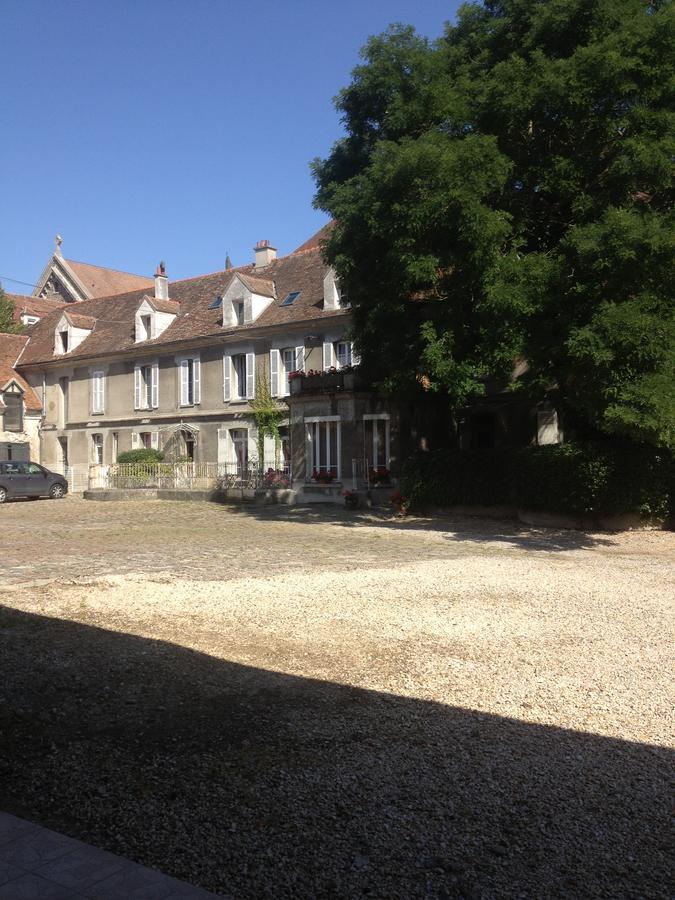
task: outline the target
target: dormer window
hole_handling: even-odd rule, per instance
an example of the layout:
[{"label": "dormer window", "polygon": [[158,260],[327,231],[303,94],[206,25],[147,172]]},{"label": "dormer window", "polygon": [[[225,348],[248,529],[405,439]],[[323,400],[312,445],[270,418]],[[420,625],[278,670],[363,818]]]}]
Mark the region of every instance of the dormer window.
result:
[{"label": "dormer window", "polygon": [[135,342],[138,343],[158,338],[171,324],[175,319],[179,308],[178,303],[168,300],[159,300],[145,296],[136,312],[135,319]]},{"label": "dormer window", "polygon": [[91,333],[95,326],[95,318],[78,314],[71,314],[70,312],[62,316],[55,329],[54,336],[54,355],[63,355],[74,351]]},{"label": "dormer window", "polygon": [[236,325],[243,325],[245,322],[245,305],[243,301],[235,302],[234,306],[236,321]]},{"label": "dormer window", "polygon": [[144,315],[140,317],[141,321],[141,331],[143,335],[140,340],[147,340],[151,338],[152,334],[152,315]]},{"label": "dormer window", "polygon": [[222,321],[224,328],[251,324],[258,318],[276,297],[276,293],[273,281],[259,277],[236,273],[233,277],[223,295],[223,317]]}]

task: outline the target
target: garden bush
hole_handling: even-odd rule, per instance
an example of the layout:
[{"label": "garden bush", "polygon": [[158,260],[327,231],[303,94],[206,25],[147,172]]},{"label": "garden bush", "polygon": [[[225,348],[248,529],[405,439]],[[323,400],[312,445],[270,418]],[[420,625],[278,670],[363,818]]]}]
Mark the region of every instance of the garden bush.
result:
[{"label": "garden bush", "polygon": [[522,509],[591,517],[636,513],[646,519],[666,519],[675,512],[675,465],[672,452],[630,442],[609,441],[592,443],[570,443],[554,446],[474,451],[455,451],[441,450],[417,453],[408,460],[403,469],[402,490],[412,507],[466,505],[514,505]]},{"label": "garden bush", "polygon": [[140,463],[153,464],[161,462],[164,458],[164,453],[158,450],[141,448],[120,453],[117,458],[117,462],[121,464],[133,464]]}]

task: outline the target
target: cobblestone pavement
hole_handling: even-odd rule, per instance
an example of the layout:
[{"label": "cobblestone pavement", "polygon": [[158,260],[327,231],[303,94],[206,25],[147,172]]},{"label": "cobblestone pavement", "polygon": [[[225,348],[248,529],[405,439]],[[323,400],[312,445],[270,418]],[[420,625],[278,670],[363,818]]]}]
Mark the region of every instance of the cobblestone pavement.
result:
[{"label": "cobblestone pavement", "polygon": [[189,502],[96,503],[71,497],[61,501],[11,503],[0,506],[0,809],[234,900],[285,900],[561,898],[670,898],[673,879],[668,816],[672,775],[673,617],[675,533],[586,534],[467,519],[397,519],[385,511],[235,507]]},{"label": "cobblestone pavement", "polygon": [[662,553],[669,536],[654,532],[591,535],[568,530],[536,529],[514,523],[465,518],[400,520],[385,510],[351,512],[338,507],[319,506],[307,508],[232,506],[195,502],[144,501],[140,502],[93,502],[70,496],[62,501],[13,502],[0,507],[0,575],[4,584],[28,582],[95,578],[110,574],[139,573],[184,576],[202,580],[223,580],[247,574],[302,569],[349,571],[365,566],[400,565],[414,558],[440,559],[498,553],[508,556],[523,550],[549,554],[602,550],[604,554],[649,556]]}]

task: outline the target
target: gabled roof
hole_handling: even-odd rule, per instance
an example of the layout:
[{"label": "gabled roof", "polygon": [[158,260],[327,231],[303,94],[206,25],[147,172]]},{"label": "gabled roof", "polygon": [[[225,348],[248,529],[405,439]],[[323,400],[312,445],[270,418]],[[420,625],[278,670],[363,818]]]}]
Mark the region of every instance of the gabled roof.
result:
[{"label": "gabled roof", "polygon": [[335,225],[335,223],[332,219],[311,237],[296,249],[293,253],[303,252],[307,250],[311,250],[320,249],[323,242],[329,237],[331,232]]},{"label": "gabled roof", "polygon": [[71,309],[67,309],[61,314],[74,326],[78,328],[90,330],[94,328],[96,321],[95,317],[85,315],[78,313],[73,313]]},{"label": "gabled roof", "polygon": [[152,306],[157,312],[162,312],[177,315],[180,310],[180,306],[178,302],[173,300],[160,300],[146,294],[141,298],[141,302],[146,302]]},{"label": "gabled roof", "polygon": [[72,260],[65,259],[65,261],[85,287],[90,298],[102,297],[126,292],[144,287],[152,287],[154,282],[152,278]]},{"label": "gabled roof", "polygon": [[43,317],[53,310],[61,308],[66,305],[64,302],[56,300],[22,295],[10,294],[5,294],[14,307],[14,317],[15,321],[20,322],[22,313],[32,316]]},{"label": "gabled roof", "polygon": [[73,300],[77,301],[118,294],[136,289],[153,287],[154,282],[152,278],[133,274],[109,268],[67,259],[59,251],[53,253],[41,274],[33,292],[33,297],[38,297],[54,272],[67,290],[69,284],[74,292]]},{"label": "gabled roof", "polygon": [[[274,260],[265,269],[265,278],[261,279],[252,264],[211,274],[169,283],[170,302],[178,305],[177,317],[158,337],[143,342],[141,353],[146,353],[149,347],[165,347],[174,343],[211,337],[220,339],[224,336],[245,335],[248,330],[332,318],[345,319],[345,310],[323,310],[323,280],[327,270],[318,247],[301,253],[296,253]],[[86,359],[127,351],[138,354],[139,348],[135,341],[135,317],[137,309],[147,292],[141,290],[77,303],[77,314],[96,319],[96,327],[77,347],[68,353],[68,360]],[[210,308],[215,295],[223,295],[235,277],[245,278],[258,289],[260,280],[275,287],[274,298],[253,323],[223,329],[222,308]],[[21,358],[21,366],[63,358],[54,356],[54,332],[60,313],[56,311],[32,326],[29,342]],[[300,292],[297,300],[291,305],[283,307],[283,300],[290,292]],[[67,311],[70,315],[73,307],[69,305]]]},{"label": "gabled roof", "polygon": [[14,367],[18,358],[25,347],[29,339],[28,335],[13,335],[0,333],[0,389],[12,381],[16,382],[24,392],[24,402],[27,410],[39,412],[42,408],[42,404],[34,390]]},{"label": "gabled roof", "polygon": [[271,280],[241,273],[238,273],[238,278],[251,292],[261,296],[270,297],[275,298],[275,289],[274,282]]}]

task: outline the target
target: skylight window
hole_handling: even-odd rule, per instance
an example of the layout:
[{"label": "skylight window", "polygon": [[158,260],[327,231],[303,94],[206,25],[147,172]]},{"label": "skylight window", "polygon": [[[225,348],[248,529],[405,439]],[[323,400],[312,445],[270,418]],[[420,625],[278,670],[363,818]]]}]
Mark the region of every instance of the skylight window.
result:
[{"label": "skylight window", "polygon": [[219,309],[222,305],[222,300],[223,300],[222,296],[218,295],[214,299],[211,303],[208,308],[211,309]]},{"label": "skylight window", "polygon": [[295,292],[290,292],[283,301],[281,305],[284,306],[289,306],[293,304],[297,299],[301,292],[297,291]]}]

